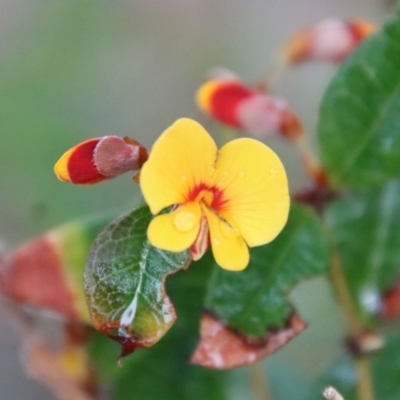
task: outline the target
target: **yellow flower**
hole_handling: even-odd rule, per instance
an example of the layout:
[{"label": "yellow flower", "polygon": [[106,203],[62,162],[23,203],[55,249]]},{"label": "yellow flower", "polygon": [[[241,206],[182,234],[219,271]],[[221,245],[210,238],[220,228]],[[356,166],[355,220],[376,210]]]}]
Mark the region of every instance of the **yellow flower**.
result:
[{"label": "yellow flower", "polygon": [[218,151],[215,142],[201,125],[190,119],[179,119],[162,134],[153,146],[148,161],[142,166],[140,183],[143,195],[153,214],[157,214],[167,206],[174,206],[170,213],[156,216],[150,224],[147,232],[149,240],[153,246],[169,251],[178,252],[193,247],[197,242],[208,243],[203,237],[210,235],[210,241],[214,257],[218,265],[225,269],[238,271],[244,269],[249,263],[249,247],[258,246],[268,243],[274,239],[283,228],[287,220],[290,203],[286,173],[280,159],[269,147],[254,139],[242,138],[229,142]]}]

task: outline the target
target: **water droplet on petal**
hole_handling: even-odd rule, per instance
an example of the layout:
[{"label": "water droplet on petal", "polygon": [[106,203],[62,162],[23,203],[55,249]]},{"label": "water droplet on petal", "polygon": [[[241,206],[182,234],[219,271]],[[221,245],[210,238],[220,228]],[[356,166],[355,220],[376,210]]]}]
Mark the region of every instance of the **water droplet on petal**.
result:
[{"label": "water droplet on petal", "polygon": [[238,174],[239,177],[242,178],[246,175],[245,174],[243,170],[240,170]]},{"label": "water droplet on petal", "polygon": [[272,174],[273,175],[277,173],[277,172],[276,168],[271,168],[270,170],[270,174]]},{"label": "water droplet on petal", "polygon": [[209,163],[209,165],[207,167],[207,172],[209,175],[210,176],[214,174],[215,170],[214,164],[213,163]]},{"label": "water droplet on petal", "polygon": [[185,175],[181,175],[180,178],[181,182],[183,183],[187,181],[187,176]]},{"label": "water droplet on petal", "polygon": [[180,211],[178,210],[175,214],[175,215],[173,219],[173,224],[176,229],[181,232],[187,232],[191,230],[197,225],[198,221],[196,216],[194,213],[184,210]]}]

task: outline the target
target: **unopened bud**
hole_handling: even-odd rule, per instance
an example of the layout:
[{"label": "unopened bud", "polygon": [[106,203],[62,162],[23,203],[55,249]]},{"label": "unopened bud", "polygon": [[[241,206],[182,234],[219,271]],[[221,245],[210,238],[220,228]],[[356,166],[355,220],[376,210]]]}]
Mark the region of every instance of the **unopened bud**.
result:
[{"label": "unopened bud", "polygon": [[349,337],[346,340],[348,350],[356,357],[361,356],[367,356],[372,354],[382,349],[385,345],[385,341],[383,337],[378,333],[374,331],[370,330],[364,330],[357,338]]},{"label": "unopened bud", "polygon": [[284,46],[282,50],[282,54],[286,64],[293,64],[301,62],[313,60],[339,62],[348,56],[359,44],[363,40],[376,31],[377,27],[371,22],[361,19],[357,19],[346,21],[338,19],[326,19],[314,25],[301,30],[292,36]]},{"label": "unopened bud", "polygon": [[400,317],[400,281],[398,281],[389,289],[383,293],[379,312],[381,317],[385,319],[392,320]]},{"label": "unopened bud", "polygon": [[122,138],[115,136],[105,136],[100,138],[89,139],[75,146],[62,155],[55,165],[54,171],[59,180],[78,184],[89,185],[119,176],[123,173],[140,169],[149,156],[146,148],[136,141],[128,137]]},{"label": "unopened bud", "polygon": [[207,82],[200,87],[197,93],[197,104],[204,112],[212,118],[221,123],[236,129],[247,131],[251,135],[260,138],[270,135],[281,135],[288,139],[293,140],[303,135],[303,128],[299,119],[289,107],[286,101],[271,96],[246,86],[236,79],[224,79],[220,80],[214,79]]}]

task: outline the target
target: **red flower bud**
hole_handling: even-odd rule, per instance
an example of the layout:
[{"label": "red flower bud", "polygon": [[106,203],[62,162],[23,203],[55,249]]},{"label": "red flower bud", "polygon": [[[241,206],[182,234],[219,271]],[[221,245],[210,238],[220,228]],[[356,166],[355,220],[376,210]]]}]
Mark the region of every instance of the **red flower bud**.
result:
[{"label": "red flower bud", "polygon": [[146,148],[136,141],[127,137],[123,138],[115,136],[103,136],[105,137],[89,139],[75,146],[62,155],[54,167],[54,171],[58,179],[76,184],[82,184],[86,185],[93,184],[116,177],[123,173],[128,171],[139,170],[148,157],[148,153]]},{"label": "red flower bud", "polygon": [[349,55],[359,44],[362,40],[369,36],[376,31],[376,25],[366,20],[358,19],[348,21],[344,21],[337,19],[326,19],[312,26],[303,29],[292,36],[284,46],[282,52],[283,64],[292,64],[312,60],[317,60],[339,62]]},{"label": "red flower bud", "polygon": [[263,137],[268,135],[279,134],[291,140],[295,139],[303,135],[303,130],[301,122],[294,112],[290,109],[286,101],[271,96],[246,86],[238,80],[233,79],[213,79],[208,81],[199,88],[197,95],[197,102],[200,108],[210,116],[219,122],[237,129],[244,130],[253,136],[258,137]]}]

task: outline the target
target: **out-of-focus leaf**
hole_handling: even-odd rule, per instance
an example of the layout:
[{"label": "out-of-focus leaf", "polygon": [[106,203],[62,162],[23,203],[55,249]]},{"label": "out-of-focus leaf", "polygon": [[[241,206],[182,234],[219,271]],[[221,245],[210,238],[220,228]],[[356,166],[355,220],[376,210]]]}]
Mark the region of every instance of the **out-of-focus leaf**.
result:
[{"label": "out-of-focus leaf", "polygon": [[[249,266],[242,272],[231,272],[215,267],[209,285],[205,302],[206,314],[202,318],[201,340],[193,358],[195,363],[221,369],[235,367],[250,363],[277,350],[307,326],[296,313],[287,296],[294,286],[304,280],[325,272],[328,266],[329,253],[323,230],[317,217],[311,209],[298,205],[291,208],[288,224],[280,235],[271,244],[251,249],[251,258]],[[206,315],[211,314],[212,318]]]},{"label": "out-of-focus leaf", "polygon": [[[380,352],[370,358],[374,391],[374,394],[371,398],[382,400],[398,400],[400,396],[400,334],[396,333],[388,337],[385,348]],[[335,386],[343,396],[345,400],[357,400],[356,393],[357,374],[354,367],[353,360],[347,356],[336,361],[326,373],[319,380],[314,386],[311,392],[304,400],[321,400],[321,394],[324,388],[328,386]]]},{"label": "out-of-focus leaf", "polygon": [[203,310],[204,292],[213,262],[212,257],[208,253],[202,260],[191,265],[190,269],[178,273],[167,279],[167,287],[177,311],[178,317],[177,321],[158,344],[148,349],[138,349],[133,357],[124,358],[122,368],[117,367],[115,360],[115,344],[98,334],[94,335],[90,343],[90,353],[93,363],[96,367],[101,378],[111,386],[111,399],[116,400],[147,400],[152,399],[175,400],[225,400],[229,399],[228,393],[233,384],[230,380],[230,373],[211,370],[189,364],[190,357],[196,345],[199,334],[199,321]]},{"label": "out-of-focus leaf", "polygon": [[96,236],[109,220],[109,215],[101,217],[72,222],[61,226],[34,240],[27,243],[16,250],[0,262],[0,291],[6,295],[19,302],[57,313],[68,319],[91,323],[87,309],[83,289],[83,267],[91,245]]},{"label": "out-of-focus leaf", "polygon": [[152,216],[147,206],[143,206],[116,219],[99,234],[92,247],[87,260],[84,271],[84,287],[92,321],[96,329],[121,344],[121,356],[128,355],[139,347],[149,347],[156,343],[168,330],[175,321],[176,316],[174,307],[165,291],[165,279],[169,275],[188,266],[191,260],[189,252],[174,253],[163,251],[152,246],[147,239],[147,229]]},{"label": "out-of-focus leaf", "polygon": [[387,24],[381,32],[368,39],[348,58],[331,83],[325,95],[322,103],[319,124],[319,137],[322,153],[322,159],[332,184],[338,187],[343,186],[355,188],[382,184],[390,179],[400,175],[400,16],[398,13],[395,18]]},{"label": "out-of-focus leaf", "polygon": [[378,189],[366,189],[358,192],[344,199],[332,203],[326,212],[326,219],[332,233],[332,238],[337,246],[340,260],[344,273],[346,282],[363,324],[373,324],[374,316],[382,310],[381,296],[395,285],[400,276],[400,248],[399,243],[400,221],[400,181],[396,180]]}]

